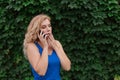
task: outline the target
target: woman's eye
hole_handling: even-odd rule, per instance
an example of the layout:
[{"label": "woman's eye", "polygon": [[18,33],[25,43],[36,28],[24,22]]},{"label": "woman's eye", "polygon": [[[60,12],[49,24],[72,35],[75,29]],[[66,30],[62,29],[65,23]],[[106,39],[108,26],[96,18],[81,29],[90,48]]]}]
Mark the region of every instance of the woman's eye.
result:
[{"label": "woman's eye", "polygon": [[50,24],[49,27],[52,27]]},{"label": "woman's eye", "polygon": [[47,27],[45,25],[41,27],[44,29]]},{"label": "woman's eye", "polygon": [[51,27],[51,25],[44,25],[40,28],[45,29],[47,27]]}]

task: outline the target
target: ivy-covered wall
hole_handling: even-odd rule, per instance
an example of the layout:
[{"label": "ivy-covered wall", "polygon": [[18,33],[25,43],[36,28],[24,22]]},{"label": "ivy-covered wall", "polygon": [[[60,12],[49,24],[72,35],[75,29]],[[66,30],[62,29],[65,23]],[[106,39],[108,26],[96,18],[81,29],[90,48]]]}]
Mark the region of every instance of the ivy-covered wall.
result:
[{"label": "ivy-covered wall", "polygon": [[52,18],[52,22],[53,32],[56,39],[60,40],[63,46],[65,51],[70,59],[72,63],[71,71],[67,72],[62,70],[61,71],[62,80],[113,80],[113,79],[116,75],[120,75],[120,1],[118,0],[0,0],[0,80],[33,80],[33,77],[31,73],[29,64],[27,60],[25,59],[22,50],[22,46],[24,37],[26,30],[26,29],[31,19],[36,15],[42,13],[44,13],[48,15]]}]

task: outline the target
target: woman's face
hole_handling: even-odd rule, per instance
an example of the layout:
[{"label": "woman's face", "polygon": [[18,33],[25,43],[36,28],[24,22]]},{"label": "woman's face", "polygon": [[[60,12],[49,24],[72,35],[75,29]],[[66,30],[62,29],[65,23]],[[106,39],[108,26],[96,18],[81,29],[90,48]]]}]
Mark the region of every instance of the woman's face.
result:
[{"label": "woman's face", "polygon": [[41,24],[40,29],[43,33],[48,35],[52,33],[52,29],[50,21],[47,19],[45,19]]}]

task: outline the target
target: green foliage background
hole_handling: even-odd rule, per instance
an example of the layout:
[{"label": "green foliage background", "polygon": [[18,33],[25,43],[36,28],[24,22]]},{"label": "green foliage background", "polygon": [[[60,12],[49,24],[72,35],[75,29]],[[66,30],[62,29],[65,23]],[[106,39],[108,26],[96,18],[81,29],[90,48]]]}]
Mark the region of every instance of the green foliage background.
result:
[{"label": "green foliage background", "polygon": [[113,80],[114,76],[116,75],[120,75],[120,1],[118,0],[0,0],[0,80],[33,80],[28,61],[24,58],[22,50],[22,46],[24,37],[26,30],[27,27],[31,19],[36,15],[42,13],[48,14],[52,19],[53,32],[56,39],[60,40],[66,52],[72,63],[71,71],[67,72],[66,72],[62,70],[61,71],[62,80]]}]

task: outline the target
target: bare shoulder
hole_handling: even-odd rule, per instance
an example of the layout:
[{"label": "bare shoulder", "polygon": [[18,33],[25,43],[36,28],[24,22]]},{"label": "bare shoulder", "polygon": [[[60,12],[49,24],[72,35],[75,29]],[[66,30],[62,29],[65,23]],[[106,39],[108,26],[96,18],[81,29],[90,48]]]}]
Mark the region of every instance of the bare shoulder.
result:
[{"label": "bare shoulder", "polygon": [[39,56],[39,50],[34,43],[28,43],[27,46],[26,53],[29,59],[32,59],[36,57],[37,56]]},{"label": "bare shoulder", "polygon": [[31,50],[37,49],[37,48],[33,42],[27,44],[27,48],[28,50],[31,49],[33,49]]},{"label": "bare shoulder", "polygon": [[30,47],[35,47],[35,44],[31,42],[32,43],[28,43],[27,46]]}]

